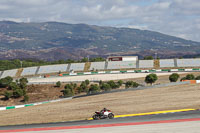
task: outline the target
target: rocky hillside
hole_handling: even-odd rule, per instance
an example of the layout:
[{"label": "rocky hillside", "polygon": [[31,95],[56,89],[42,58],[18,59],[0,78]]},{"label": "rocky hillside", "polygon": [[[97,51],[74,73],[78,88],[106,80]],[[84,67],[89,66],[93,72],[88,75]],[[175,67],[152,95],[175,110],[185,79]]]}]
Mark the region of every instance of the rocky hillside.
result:
[{"label": "rocky hillside", "polygon": [[120,55],[139,55],[140,57],[148,55],[153,55],[157,52],[159,57],[164,58],[176,57],[183,56],[195,56],[200,54],[200,43],[171,36],[155,32],[144,30],[125,28],[103,27],[91,25],[81,24],[71,24],[54,22],[34,23],[19,23],[8,21],[0,21],[0,59],[28,58],[42,59],[47,60],[70,59],[79,59],[86,56],[90,55],[90,57],[97,56]]}]

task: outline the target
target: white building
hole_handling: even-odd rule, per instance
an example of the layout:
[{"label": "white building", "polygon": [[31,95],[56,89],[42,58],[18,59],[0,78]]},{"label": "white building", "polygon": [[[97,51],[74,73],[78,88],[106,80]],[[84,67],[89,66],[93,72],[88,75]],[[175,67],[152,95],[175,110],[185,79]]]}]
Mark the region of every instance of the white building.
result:
[{"label": "white building", "polygon": [[138,56],[111,56],[107,58],[107,61],[137,61],[138,60]]}]

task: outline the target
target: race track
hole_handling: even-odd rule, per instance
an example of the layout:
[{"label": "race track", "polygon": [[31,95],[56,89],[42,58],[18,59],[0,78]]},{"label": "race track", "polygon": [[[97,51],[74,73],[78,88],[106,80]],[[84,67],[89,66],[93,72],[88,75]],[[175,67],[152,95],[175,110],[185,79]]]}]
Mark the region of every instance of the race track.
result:
[{"label": "race track", "polygon": [[132,132],[148,133],[199,133],[200,129],[200,113],[199,109],[194,111],[193,111],[174,113],[163,114],[144,116],[131,117],[121,118],[117,118],[110,120],[107,119],[103,120],[93,120],[89,121],[89,120],[70,122],[51,123],[47,124],[42,124],[24,125],[14,126],[0,127],[0,132],[14,132],[35,133],[62,133],[66,132],[73,133],[103,133],[113,133],[111,132],[120,133],[134,133]]},{"label": "race track", "polygon": [[[149,74],[150,73],[121,73],[119,74],[105,74],[89,75],[75,76],[57,77],[41,78],[31,78],[27,80],[29,80],[29,84],[32,84],[37,83],[35,84],[42,83],[54,83],[58,81],[65,82],[79,82],[83,81],[87,79],[91,81],[98,81],[102,80],[103,81],[114,80],[127,79],[142,78]],[[159,76],[165,76],[170,75],[174,72],[163,72],[161,73],[156,73],[158,77]],[[179,74],[183,74],[188,72],[176,72]]]}]

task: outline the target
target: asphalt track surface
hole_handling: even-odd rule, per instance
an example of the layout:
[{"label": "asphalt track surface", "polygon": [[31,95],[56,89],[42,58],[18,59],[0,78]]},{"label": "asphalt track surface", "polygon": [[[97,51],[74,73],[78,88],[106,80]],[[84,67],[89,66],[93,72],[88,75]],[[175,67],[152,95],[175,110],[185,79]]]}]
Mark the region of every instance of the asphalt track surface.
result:
[{"label": "asphalt track surface", "polygon": [[[12,132],[23,130],[27,133],[39,132],[44,133],[59,133],[70,132],[74,133],[83,132],[81,133],[94,132],[99,133],[103,131],[110,133],[111,132],[123,132],[130,133],[134,131],[138,131],[146,133],[150,133],[165,132],[165,128],[168,129],[172,129],[168,131],[175,133],[179,132],[184,133],[182,132],[193,133],[199,133],[200,131],[200,111],[198,110],[194,110],[196,111],[191,111],[174,113],[160,114],[155,115],[137,116],[133,117],[117,118],[113,119],[93,120],[88,120],[69,122],[62,122],[54,123],[40,124],[24,125],[6,126],[0,127],[0,133],[2,132],[6,132],[8,129],[10,133],[12,129],[14,131]],[[33,129],[37,129],[39,129],[38,128],[48,129],[50,130],[37,131]],[[87,128],[76,128],[82,126]],[[27,131],[29,130],[25,131],[27,129],[31,129],[33,130]],[[111,125],[110,127],[104,125]],[[133,123],[132,125],[127,123]],[[62,129],[61,131],[62,127],[64,127],[63,130]],[[135,130],[132,128],[136,128]],[[95,129],[98,128],[99,130]],[[112,126],[115,125],[117,126]],[[122,125],[124,126],[119,126]]]}]

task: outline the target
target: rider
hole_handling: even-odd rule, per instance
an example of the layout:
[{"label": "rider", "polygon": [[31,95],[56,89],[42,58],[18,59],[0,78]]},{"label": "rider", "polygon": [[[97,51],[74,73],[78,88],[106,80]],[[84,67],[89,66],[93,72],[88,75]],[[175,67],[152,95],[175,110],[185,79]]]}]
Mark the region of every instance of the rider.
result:
[{"label": "rider", "polygon": [[103,116],[105,112],[110,111],[108,109],[104,108],[100,111],[100,112]]}]

